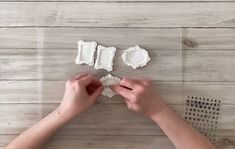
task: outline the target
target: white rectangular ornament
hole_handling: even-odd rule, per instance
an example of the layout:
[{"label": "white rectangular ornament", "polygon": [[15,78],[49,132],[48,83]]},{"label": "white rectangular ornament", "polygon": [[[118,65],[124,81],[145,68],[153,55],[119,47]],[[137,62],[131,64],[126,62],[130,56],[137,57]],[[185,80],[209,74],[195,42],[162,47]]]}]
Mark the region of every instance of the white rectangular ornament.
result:
[{"label": "white rectangular ornament", "polygon": [[96,50],[97,44],[97,43],[93,41],[91,42],[85,42],[81,40],[79,41],[78,42],[78,54],[76,60],[76,64],[88,64],[89,66],[93,66],[94,64],[94,55]]},{"label": "white rectangular ornament", "polygon": [[116,49],[115,47],[104,47],[100,45],[98,45],[97,57],[94,67],[96,69],[104,69],[108,71],[112,71],[113,69],[113,60],[115,55]]}]

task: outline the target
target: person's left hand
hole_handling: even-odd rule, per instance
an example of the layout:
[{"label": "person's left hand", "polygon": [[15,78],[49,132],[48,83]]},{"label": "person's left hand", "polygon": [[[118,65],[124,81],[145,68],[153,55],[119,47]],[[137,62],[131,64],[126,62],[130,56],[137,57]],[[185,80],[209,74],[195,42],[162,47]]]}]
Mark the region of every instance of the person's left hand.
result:
[{"label": "person's left hand", "polygon": [[132,110],[143,114],[150,118],[161,111],[165,108],[165,104],[164,102],[158,93],[154,89],[150,80],[146,79],[136,79],[124,78],[120,81],[120,85],[114,85],[110,88],[115,92],[123,97],[124,97],[124,101],[125,101],[128,108]]},{"label": "person's left hand", "polygon": [[63,99],[59,107],[59,111],[68,119],[72,119],[74,118],[84,111],[89,107],[94,104],[97,99],[101,94],[104,88],[102,84],[99,80],[97,80],[95,76],[86,74],[83,75],[79,75],[69,79],[66,83],[65,88],[66,86],[65,91]]}]

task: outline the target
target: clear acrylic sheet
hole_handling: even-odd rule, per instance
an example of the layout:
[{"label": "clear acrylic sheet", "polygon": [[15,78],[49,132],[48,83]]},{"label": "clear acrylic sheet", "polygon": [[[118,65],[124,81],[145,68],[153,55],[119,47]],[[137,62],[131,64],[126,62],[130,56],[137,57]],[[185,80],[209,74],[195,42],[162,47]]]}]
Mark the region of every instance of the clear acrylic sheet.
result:
[{"label": "clear acrylic sheet", "polygon": [[[76,65],[75,60],[77,53],[77,40],[96,41],[102,45],[107,46],[112,46],[117,47],[117,52],[114,59],[114,70],[110,73],[120,78],[125,76],[130,77],[143,77],[148,78],[154,81],[154,86],[158,87],[160,94],[164,96],[169,104],[173,101],[169,98],[180,100],[182,75],[182,69],[181,65],[182,61],[181,52],[181,30],[177,29],[147,29],[143,31],[140,29],[120,29],[116,30],[106,29],[99,29],[99,33],[95,28],[88,29],[42,28],[27,28],[18,30],[16,28],[14,32],[10,33],[6,29],[0,36],[3,40],[0,41],[2,48],[16,48],[9,56],[4,53],[1,54],[1,59],[8,60],[8,64],[1,68],[1,80],[10,80],[10,82],[3,82],[3,85],[8,86],[3,90],[6,101],[3,97],[0,103],[37,103],[32,105],[28,104],[22,109],[27,112],[27,108],[34,110],[34,117],[33,121],[24,126],[22,122],[22,128],[29,126],[44,116],[56,107],[63,97],[65,81],[70,77],[79,73],[87,72],[96,73],[97,71],[93,67],[86,65]],[[134,45],[138,45],[148,50],[151,60],[147,66],[134,70],[123,63],[121,56],[124,50]],[[122,103],[122,99],[110,99],[103,96],[100,100],[101,103]],[[138,34],[141,37],[136,37],[136,30],[140,30]],[[3,36],[9,36],[13,39],[8,39]],[[174,97],[175,94],[180,96]],[[8,44],[12,40],[12,44]],[[105,36],[107,34],[109,38]],[[123,41],[127,37],[129,38]]]},{"label": "clear acrylic sheet", "polygon": [[[77,55],[77,40],[92,41],[96,41],[100,44],[106,46],[113,46],[117,48],[117,51],[115,55],[113,70],[111,74],[121,78],[125,76],[133,78],[137,77],[142,77],[151,79],[163,95],[171,104],[172,100],[172,94],[167,92],[168,87],[173,90],[174,94],[177,92],[178,96],[177,97],[178,100],[183,100],[181,97],[182,75],[182,58],[181,45],[182,33],[181,29],[153,29],[156,34],[150,33],[151,29],[140,33],[138,39],[135,32],[129,33],[123,29],[119,29],[122,31],[109,35],[114,39],[110,39],[107,40],[103,34],[110,32],[106,30],[97,33],[96,29],[85,30],[81,29],[73,30],[73,34],[69,29],[67,32],[62,30],[62,33],[58,37],[52,36],[56,34],[52,29],[45,29],[41,28],[37,30],[38,59],[38,77],[46,81],[41,83],[42,98],[40,102],[59,102],[63,92],[63,84],[70,76],[86,72],[97,73],[97,70],[90,66],[86,65],[77,65],[73,62]],[[121,57],[125,49],[137,45],[147,50],[148,50],[151,60],[146,66],[135,70],[125,65]],[[51,83],[56,83],[56,90],[61,91],[55,96],[50,98],[50,91],[54,93],[53,88],[54,84]],[[102,97],[101,102],[114,102],[105,97]],[[128,41],[123,41],[120,35],[129,36]],[[70,40],[63,44],[59,43],[65,38]],[[148,38],[143,40],[142,37]],[[59,28],[57,32],[61,32]],[[89,31],[89,38],[87,34],[87,33]]]}]

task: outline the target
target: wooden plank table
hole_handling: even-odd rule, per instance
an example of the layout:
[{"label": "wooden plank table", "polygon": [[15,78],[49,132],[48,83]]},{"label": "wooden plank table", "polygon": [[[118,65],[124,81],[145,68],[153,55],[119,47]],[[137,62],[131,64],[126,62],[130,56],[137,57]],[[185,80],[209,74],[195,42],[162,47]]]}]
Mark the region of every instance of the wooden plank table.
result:
[{"label": "wooden plank table", "polygon": [[[94,40],[105,46],[115,46],[118,50],[115,58],[113,74],[120,77],[126,76],[133,77],[146,77],[152,79],[156,88],[175,111],[184,117],[186,96],[195,96],[211,98],[221,100],[221,110],[216,131],[216,146],[221,149],[230,149],[235,148],[235,35],[235,0],[169,0],[165,1],[157,0],[85,0],[1,0],[0,5],[0,140],[0,148],[4,148],[9,141],[53,110],[60,102],[63,94],[65,80],[72,75],[86,71],[95,72],[92,67],[75,65],[74,61],[76,56],[77,40]],[[174,147],[158,126],[148,119],[128,110],[120,97],[116,96],[111,99],[104,97],[86,113],[67,125],[54,136],[48,146],[49,149],[73,149],[77,148],[102,149],[108,148],[119,149],[128,149],[132,148],[139,149],[170,149]],[[152,61],[145,67],[134,71],[123,63],[120,57],[124,49],[137,44],[149,50]]]}]

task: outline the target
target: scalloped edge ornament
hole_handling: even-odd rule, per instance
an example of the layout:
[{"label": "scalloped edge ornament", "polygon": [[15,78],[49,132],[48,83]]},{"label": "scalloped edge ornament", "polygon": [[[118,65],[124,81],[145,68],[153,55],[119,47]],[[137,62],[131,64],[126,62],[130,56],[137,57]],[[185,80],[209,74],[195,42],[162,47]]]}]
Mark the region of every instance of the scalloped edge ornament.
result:
[{"label": "scalloped edge ornament", "polygon": [[78,53],[75,63],[80,65],[81,64],[86,64],[90,66],[93,66],[94,64],[94,57],[97,45],[98,44],[94,41],[88,42],[84,42],[83,40],[79,40],[78,43]]},{"label": "scalloped edge ornament", "polygon": [[106,96],[110,98],[116,95],[118,95],[113,91],[111,90],[109,86],[111,85],[120,84],[118,83],[122,80],[120,78],[112,76],[113,75],[109,74],[106,76],[101,78],[100,81],[103,85],[104,87],[104,89],[102,93],[103,96]]},{"label": "scalloped edge ornament", "polygon": [[[135,69],[139,67],[142,67],[146,65],[147,65],[147,63],[151,60],[147,51],[148,50],[143,49],[138,46],[133,46],[135,47],[131,47],[125,50],[126,51],[122,54],[122,58],[124,62],[127,66],[131,66],[134,70]],[[140,60],[142,59],[142,61],[138,61]],[[138,55],[137,53],[138,51]]]}]

